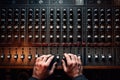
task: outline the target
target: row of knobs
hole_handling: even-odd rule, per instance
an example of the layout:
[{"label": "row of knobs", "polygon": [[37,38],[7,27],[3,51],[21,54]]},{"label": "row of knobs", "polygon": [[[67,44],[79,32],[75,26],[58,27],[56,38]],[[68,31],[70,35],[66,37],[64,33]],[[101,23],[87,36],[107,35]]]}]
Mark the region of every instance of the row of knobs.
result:
[{"label": "row of knobs", "polygon": [[96,62],[103,61],[104,63],[107,58],[109,61],[112,61],[113,57],[111,54],[106,55],[102,54],[100,55],[96,54],[92,55],[93,54],[88,54],[87,56],[88,62],[92,62],[93,58]]},{"label": "row of knobs", "polygon": [[[36,38],[36,39],[40,37],[39,35],[34,35],[36,36],[30,35],[28,35],[28,39],[29,37],[30,39],[34,37]],[[63,34],[62,38],[68,38],[66,37],[70,38],[73,38],[73,35],[68,35],[70,36],[64,35]],[[6,35],[1,35],[1,38],[4,39],[5,39]],[[14,37],[15,39],[19,37],[19,36],[20,35],[14,35]],[[7,35],[7,38],[12,38],[12,35]],[[41,35],[41,38],[46,38],[46,35]],[[49,38],[54,38],[54,35],[49,35]],[[56,35],[56,38],[60,38],[61,36],[60,35]],[[25,38],[25,35],[21,35],[20,37],[23,38]],[[82,36],[80,35],[75,36],[78,38],[79,38]]]}]

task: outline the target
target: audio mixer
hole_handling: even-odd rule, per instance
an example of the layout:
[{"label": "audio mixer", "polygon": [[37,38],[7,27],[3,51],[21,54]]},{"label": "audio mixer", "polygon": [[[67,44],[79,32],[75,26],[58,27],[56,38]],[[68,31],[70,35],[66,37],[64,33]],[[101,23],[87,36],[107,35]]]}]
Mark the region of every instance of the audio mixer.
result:
[{"label": "audio mixer", "polygon": [[96,68],[100,69],[101,68],[120,68],[120,1],[118,0],[1,0],[0,3],[0,68],[32,68],[34,64],[36,58],[42,55],[47,54],[53,54],[58,55],[61,60],[61,56],[65,53],[72,53],[78,55],[81,59],[84,67],[89,69],[90,68],[94,69]]}]

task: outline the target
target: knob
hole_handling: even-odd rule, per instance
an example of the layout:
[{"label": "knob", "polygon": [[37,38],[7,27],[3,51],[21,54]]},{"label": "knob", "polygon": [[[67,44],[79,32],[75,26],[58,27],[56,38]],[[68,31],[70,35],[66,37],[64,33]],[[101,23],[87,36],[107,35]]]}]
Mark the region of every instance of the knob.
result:
[{"label": "knob", "polygon": [[66,38],[66,35],[63,35],[63,38]]},{"label": "knob", "polygon": [[39,29],[39,26],[35,26],[35,29]]},{"label": "knob", "polygon": [[11,38],[13,36],[9,35],[8,34],[8,38]]},{"label": "knob", "polygon": [[31,35],[29,35],[29,39],[30,39],[34,36]]},{"label": "knob", "polygon": [[71,29],[73,29],[73,26],[71,25],[68,27]]},{"label": "knob", "polygon": [[120,26],[118,25],[115,26],[116,29],[120,29]]},{"label": "knob", "polygon": [[51,25],[50,28],[51,29],[55,28]]},{"label": "knob", "polygon": [[78,24],[77,29],[81,29],[81,26],[79,25]]},{"label": "knob", "polygon": [[21,38],[24,39],[26,37],[23,35],[21,35]]},{"label": "knob", "polygon": [[25,29],[25,28],[24,24],[22,27],[21,25],[21,29]]},{"label": "knob", "polygon": [[108,56],[108,60],[111,61],[112,61],[112,55],[110,53]]},{"label": "knob", "polygon": [[14,55],[14,59],[18,59],[18,54],[17,53]]},{"label": "knob", "polygon": [[60,36],[58,35],[56,35],[56,38],[60,38]]},{"label": "knob", "polygon": [[94,57],[95,58],[95,62],[96,60],[97,62],[99,57],[96,53]]},{"label": "knob", "polygon": [[96,25],[93,27],[96,29],[98,29],[98,26]]},{"label": "knob", "polygon": [[42,35],[43,40],[45,37],[45,35]]},{"label": "knob", "polygon": [[34,27],[30,26],[29,25],[28,29],[32,29]]},{"label": "knob", "polygon": [[56,29],[60,29],[60,26],[58,25],[57,24]]},{"label": "knob", "polygon": [[18,29],[18,26],[14,26],[14,29]]},{"label": "knob", "polygon": [[35,38],[38,39],[39,37],[39,35],[35,35]]},{"label": "knob", "polygon": [[93,57],[89,54],[87,57],[89,62],[91,62],[92,58]]},{"label": "knob", "polygon": [[20,58],[23,60],[25,57],[26,56],[22,53]]},{"label": "knob", "polygon": [[38,58],[39,56],[40,55],[36,53],[35,56],[35,58]]},{"label": "knob", "polygon": [[104,59],[105,59],[105,55],[101,55],[101,58]]},{"label": "knob", "polygon": [[14,35],[14,38],[18,38],[18,35]]},{"label": "knob", "polygon": [[45,29],[45,27],[46,26],[42,25],[42,29]]},{"label": "knob", "polygon": [[28,56],[28,60],[31,60],[32,58],[32,54],[29,54]]},{"label": "knob", "polygon": [[1,59],[4,59],[5,58],[5,54],[2,53],[0,56]]},{"label": "knob", "polygon": [[1,35],[1,38],[5,38],[5,35]]},{"label": "knob", "polygon": [[53,35],[50,35],[50,38],[53,38]]},{"label": "knob", "polygon": [[10,52],[7,56],[8,59],[11,59],[11,55]]},{"label": "knob", "polygon": [[64,29],[68,28],[64,25],[63,28]]},{"label": "knob", "polygon": [[73,36],[71,35],[69,35],[69,38],[73,38]]}]

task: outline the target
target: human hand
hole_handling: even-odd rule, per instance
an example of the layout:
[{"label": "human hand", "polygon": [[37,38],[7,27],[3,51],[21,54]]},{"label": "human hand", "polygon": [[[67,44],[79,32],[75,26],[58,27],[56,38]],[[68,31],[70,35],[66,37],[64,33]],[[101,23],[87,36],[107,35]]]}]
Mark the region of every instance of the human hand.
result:
[{"label": "human hand", "polygon": [[65,53],[64,55],[66,59],[67,65],[66,64],[64,60],[62,60],[62,63],[63,69],[65,72],[69,77],[74,78],[80,75],[82,75],[83,66],[80,65],[82,64],[80,58],[79,59],[76,55],[72,54],[67,54]]},{"label": "human hand", "polygon": [[42,56],[36,59],[35,65],[33,69],[33,73],[32,77],[42,80],[46,78],[54,72],[55,67],[56,63],[54,63],[51,69],[52,70],[48,70],[48,68],[51,62],[54,57],[55,56],[49,55],[42,55]]}]

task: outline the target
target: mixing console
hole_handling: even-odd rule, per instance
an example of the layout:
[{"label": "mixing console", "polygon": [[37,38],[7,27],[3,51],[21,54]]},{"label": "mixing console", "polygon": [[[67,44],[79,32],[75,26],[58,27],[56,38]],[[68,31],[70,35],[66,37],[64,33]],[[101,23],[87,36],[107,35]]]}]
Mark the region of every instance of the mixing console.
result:
[{"label": "mixing console", "polygon": [[46,54],[54,54],[58,55],[61,60],[61,55],[63,55],[63,53],[72,53],[78,55],[82,59],[83,65],[87,68],[96,68],[97,65],[99,69],[100,68],[106,68],[106,66],[112,68],[120,68],[120,13],[120,1],[112,0],[78,0],[9,0],[0,1],[0,68],[19,68],[17,67],[23,68],[27,67],[28,68],[32,68],[34,64],[35,59],[41,55]]}]

